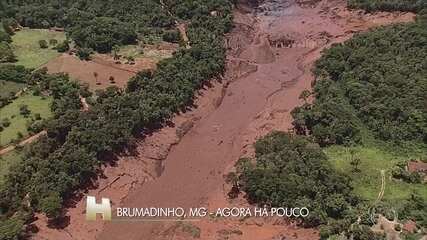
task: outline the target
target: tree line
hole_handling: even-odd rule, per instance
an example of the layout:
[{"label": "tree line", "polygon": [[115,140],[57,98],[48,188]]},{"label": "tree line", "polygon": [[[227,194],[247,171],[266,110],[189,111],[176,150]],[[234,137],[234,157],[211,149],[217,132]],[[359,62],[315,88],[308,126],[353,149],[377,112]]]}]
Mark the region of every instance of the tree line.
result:
[{"label": "tree line", "polygon": [[370,12],[373,11],[399,11],[414,12],[418,12],[422,10],[427,8],[427,2],[422,0],[348,0],[349,7],[354,8],[359,8],[364,9]]},{"label": "tree line", "polygon": [[[47,136],[42,138],[25,151],[22,161],[13,166],[0,187],[0,236],[9,236],[2,239],[11,239],[26,232],[20,232],[27,222],[30,222],[33,211],[41,211],[53,220],[60,216],[62,203],[83,185],[95,178],[101,166],[113,153],[129,146],[133,138],[159,126],[170,118],[172,114],[181,110],[192,103],[195,91],[211,79],[218,77],[223,73],[225,65],[225,51],[223,47],[223,34],[231,28],[231,4],[228,0],[218,1],[208,1],[190,0],[177,3],[177,7],[204,5],[192,10],[192,15],[182,17],[189,22],[188,31],[192,45],[191,49],[180,49],[172,58],[163,60],[159,64],[156,72],[141,72],[131,79],[126,89],[122,90],[112,86],[99,93],[88,112],[80,111],[79,95],[82,91],[81,87],[63,74],[49,75],[44,69],[36,71],[27,78],[28,84],[40,87],[44,91],[49,91],[54,99],[52,107],[54,118],[46,124]],[[221,16],[210,15],[211,10],[220,12]]]}]

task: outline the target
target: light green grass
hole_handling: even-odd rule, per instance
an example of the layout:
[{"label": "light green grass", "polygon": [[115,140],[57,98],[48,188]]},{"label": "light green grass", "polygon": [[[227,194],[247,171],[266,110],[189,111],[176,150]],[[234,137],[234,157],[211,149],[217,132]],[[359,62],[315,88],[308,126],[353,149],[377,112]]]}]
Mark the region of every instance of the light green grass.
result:
[{"label": "light green grass", "polygon": [[0,157],[0,183],[2,182],[5,175],[6,174],[7,174],[10,168],[10,166],[16,163],[21,160],[21,156],[20,153],[15,150],[1,156]]},{"label": "light green grass", "polygon": [[50,39],[55,39],[61,42],[65,39],[65,35],[63,32],[59,32],[51,31],[43,29],[26,29],[16,32],[12,39],[13,40],[12,45],[14,49],[14,52],[18,60],[17,65],[22,65],[28,68],[37,68],[46,63],[50,60],[60,55],[56,50],[52,49],[53,46],[51,46],[47,49],[41,49],[39,45],[39,40],[46,40],[48,43]]},{"label": "light green grass", "polygon": [[341,146],[331,146],[333,147],[326,148],[325,151],[334,167],[339,171],[343,172],[351,176],[355,193],[364,199],[372,202],[376,200],[381,187],[381,177],[380,170],[386,170],[386,185],[383,200],[388,202],[395,203],[408,198],[414,191],[418,192],[427,202],[427,188],[425,184],[411,184],[396,180],[391,178],[391,170],[398,162],[405,161],[409,159],[419,159],[427,157],[425,151],[420,151],[407,154],[391,152],[376,146],[364,147],[362,146],[354,147],[355,152],[354,156],[361,159],[361,162],[359,166],[360,172],[354,172],[350,163],[351,159],[351,155],[349,149]]},{"label": "light green grass", "polygon": [[[0,145],[3,146],[9,144],[13,140],[17,138],[17,133],[20,132],[25,136],[28,136],[27,124],[36,113],[39,113],[43,119],[51,118],[52,114],[50,108],[50,106],[52,99],[48,97],[44,99],[39,96],[34,96],[30,94],[26,94],[21,96],[15,100],[11,103],[0,109],[0,121],[4,118],[8,118],[11,122],[10,126],[6,127],[0,134]],[[26,118],[19,113],[19,107],[24,104],[28,105],[28,108],[31,112],[30,116]]]},{"label": "light green grass", "polygon": [[156,60],[161,60],[163,59],[172,57],[172,52],[174,51],[166,50],[160,50],[154,49],[144,48],[138,45],[126,45],[120,47],[119,54],[124,57],[127,56],[131,56],[135,58],[150,58]]},{"label": "light green grass", "polygon": [[25,86],[25,84],[8,81],[0,80],[0,97],[2,98],[9,97],[12,91],[15,94],[19,91],[23,89]]},{"label": "light green grass", "polygon": [[126,45],[120,47],[119,54],[123,56],[131,56],[135,58],[139,58],[144,56],[143,51],[144,51],[143,48],[137,45]]}]

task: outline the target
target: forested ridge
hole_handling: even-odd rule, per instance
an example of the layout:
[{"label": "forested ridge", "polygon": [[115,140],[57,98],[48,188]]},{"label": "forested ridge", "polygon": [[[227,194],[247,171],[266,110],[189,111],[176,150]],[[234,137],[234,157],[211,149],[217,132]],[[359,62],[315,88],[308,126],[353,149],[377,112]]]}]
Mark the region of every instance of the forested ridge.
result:
[{"label": "forested ridge", "polygon": [[338,44],[327,50],[316,64],[315,73],[317,77],[313,93],[315,98],[314,104],[307,104],[293,110],[294,126],[300,134],[311,134],[323,145],[353,142],[360,142],[366,129],[378,139],[398,143],[404,141],[412,141],[422,143],[427,143],[427,113],[426,109],[427,75],[427,28],[425,23],[421,20],[415,23],[401,24],[379,28],[367,33],[360,34],[342,44]]},{"label": "forested ridge", "polygon": [[[52,219],[59,218],[63,201],[82,185],[87,183],[97,175],[97,171],[107,156],[128,146],[135,135],[140,135],[160,125],[171,117],[173,113],[181,110],[192,103],[195,90],[199,89],[208,80],[221,75],[224,71],[225,59],[223,44],[223,34],[231,28],[231,3],[226,0],[221,1],[201,0],[189,0],[187,1],[165,1],[166,6],[171,6],[169,10],[182,20],[188,22],[188,34],[191,41],[191,49],[180,49],[172,58],[161,61],[154,73],[142,72],[130,80],[127,88],[123,90],[111,87],[100,93],[95,103],[88,112],[80,111],[79,94],[86,95],[87,91],[72,81],[65,75],[48,75],[44,69],[33,72],[27,79],[28,83],[49,92],[54,98],[53,110],[56,117],[46,124],[48,135],[37,142],[24,152],[23,160],[12,168],[0,187],[0,239],[14,239],[25,234],[21,231],[26,223],[30,223],[33,211],[41,211]],[[120,1],[116,5],[135,6],[135,1]],[[218,11],[218,16],[210,15],[210,11]],[[71,1],[62,5],[68,7]],[[16,12],[11,16],[18,17]],[[31,12],[23,15],[31,16]],[[35,23],[34,27],[41,27]],[[60,21],[59,16],[56,21]]]}]

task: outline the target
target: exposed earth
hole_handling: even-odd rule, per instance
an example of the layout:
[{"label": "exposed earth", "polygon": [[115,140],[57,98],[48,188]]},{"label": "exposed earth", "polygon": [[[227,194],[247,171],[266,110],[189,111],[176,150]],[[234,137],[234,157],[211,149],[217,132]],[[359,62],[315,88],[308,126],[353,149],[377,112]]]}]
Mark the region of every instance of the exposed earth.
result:
[{"label": "exposed earth", "polygon": [[114,206],[139,207],[194,207],[203,206],[211,208],[230,206],[249,206],[242,197],[231,201],[226,198],[230,187],[225,184],[224,177],[240,157],[252,154],[252,144],[258,138],[273,130],[288,131],[291,127],[290,111],[303,102],[299,98],[300,92],[310,88],[314,78],[310,71],[315,60],[319,58],[322,50],[334,43],[345,41],[355,33],[379,25],[412,21],[415,15],[408,13],[386,13],[366,14],[361,11],[347,11],[344,0],[298,1],[267,1],[252,11],[242,2],[234,12],[235,27],[227,37],[228,61],[226,74],[221,81],[212,81],[212,86],[200,91],[194,109],[176,116],[173,120],[173,125],[164,128],[141,141],[134,152],[118,156],[114,166],[106,166],[102,177],[85,192],[69,202],[63,228],[50,228],[42,215],[35,224],[40,231],[32,239],[73,239],[77,240],[100,239],[104,240],[123,239],[135,240],[170,239],[190,239],[195,236],[188,229],[198,229],[200,239],[243,239],[247,240],[278,239],[319,239],[317,230],[300,228],[282,219],[214,219],[206,218],[201,221],[191,223],[191,227],[184,228],[176,222],[168,223],[90,222],[85,221],[85,196],[109,197]]},{"label": "exposed earth", "polygon": [[[124,58],[115,61],[111,54],[93,54],[90,61],[82,61],[76,55],[65,53],[42,66],[47,68],[50,73],[57,73],[64,72],[69,74],[71,78],[78,80],[89,85],[90,89],[104,89],[110,86],[116,86],[121,88],[125,87],[128,80],[138,72],[144,70],[154,70],[157,64],[161,59],[170,57],[175,50],[178,48],[177,44],[160,43],[156,45],[149,45],[144,48],[144,56],[134,56],[135,60],[132,64],[128,64]],[[113,82],[109,79],[113,77]]]}]

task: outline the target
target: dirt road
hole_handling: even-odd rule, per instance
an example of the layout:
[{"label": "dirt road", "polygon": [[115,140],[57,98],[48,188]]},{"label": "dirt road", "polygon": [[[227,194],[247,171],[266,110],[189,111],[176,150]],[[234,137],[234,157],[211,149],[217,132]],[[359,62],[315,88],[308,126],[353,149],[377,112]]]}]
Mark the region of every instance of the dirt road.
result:
[{"label": "dirt road", "polygon": [[[35,141],[40,137],[45,135],[48,133],[44,130],[40,132],[25,139],[18,143],[17,146],[19,146],[21,147],[26,145],[27,144],[31,143]],[[8,153],[12,151],[16,148],[16,145],[12,145],[7,147],[0,149],[0,156]]]},{"label": "dirt road", "polygon": [[[246,204],[242,201],[229,203],[225,196],[223,175],[229,171],[239,157],[252,154],[252,144],[258,138],[273,130],[288,130],[291,126],[290,110],[302,103],[298,96],[305,89],[310,89],[313,77],[310,71],[315,60],[319,58],[321,50],[336,42],[341,42],[351,37],[353,33],[379,25],[413,20],[413,14],[397,14],[381,13],[370,15],[357,11],[351,12],[346,9],[344,0],[333,0],[311,1],[303,6],[293,1],[267,1],[252,12],[248,12],[236,10],[234,16],[235,27],[228,36],[227,44],[229,48],[227,69],[224,81],[198,99],[203,103],[192,113],[187,113],[192,119],[188,132],[178,141],[176,131],[169,128],[147,139],[137,158],[124,158],[117,164],[122,171],[106,170],[106,176],[97,188],[104,191],[89,190],[89,194],[112,198],[114,207],[120,206],[133,207],[181,207],[214,206],[230,204]],[[173,224],[163,223],[108,223],[104,225],[99,222],[92,223],[84,222],[84,197],[68,209],[69,225],[62,230],[65,235],[46,227],[42,221],[37,222],[40,232],[34,239],[76,239],[80,240],[93,239],[111,240],[118,239],[141,240],[164,239],[189,239],[178,234]],[[229,239],[257,240],[287,237],[286,239],[317,239],[317,232],[311,229],[303,230],[288,227],[267,221],[253,225],[229,220],[222,222],[205,220],[194,224],[200,231],[201,239],[217,239],[224,228],[232,226],[242,233]],[[146,159],[148,154],[151,159],[160,160],[161,167],[157,168],[159,176],[149,178],[141,177],[141,172],[147,171],[141,159]],[[117,175],[123,174],[124,181],[116,181]]]}]

